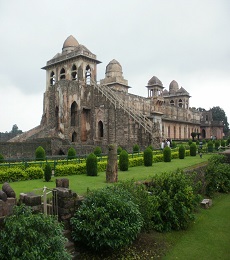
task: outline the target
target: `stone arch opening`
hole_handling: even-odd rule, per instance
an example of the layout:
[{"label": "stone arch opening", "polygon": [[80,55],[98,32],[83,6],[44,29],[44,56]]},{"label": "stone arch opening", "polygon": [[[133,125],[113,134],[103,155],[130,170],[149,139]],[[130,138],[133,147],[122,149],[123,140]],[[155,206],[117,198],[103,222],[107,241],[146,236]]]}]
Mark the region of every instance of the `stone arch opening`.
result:
[{"label": "stone arch opening", "polygon": [[201,137],[204,138],[206,138],[206,133],[205,129],[202,129],[201,133]]},{"label": "stone arch opening", "polygon": [[77,140],[77,133],[74,131],[72,134],[72,142],[76,142]]},{"label": "stone arch opening", "polygon": [[183,103],[182,99],[179,99],[178,106],[182,108],[183,107]]},{"label": "stone arch opening", "polygon": [[71,123],[70,121],[71,125],[72,126],[76,126],[77,122],[77,103],[74,101],[71,105]]},{"label": "stone arch opening", "polygon": [[174,106],[175,105],[174,100],[171,100],[170,103],[171,106]]},{"label": "stone arch opening", "polygon": [[65,155],[65,154],[61,148],[58,153],[58,155]]},{"label": "stone arch opening", "polygon": [[86,68],[85,76],[86,84],[90,84],[91,78],[91,69],[89,65],[87,65]]},{"label": "stone arch opening", "polygon": [[55,73],[52,71],[50,74],[50,86],[53,86],[55,83]]},{"label": "stone arch opening", "polygon": [[65,73],[65,69],[63,67],[60,72],[60,79],[65,79],[66,77]]},{"label": "stone arch opening", "polygon": [[103,127],[103,122],[100,120],[98,123],[98,137],[101,138],[103,137],[104,130]]},{"label": "stone arch opening", "polygon": [[71,74],[72,80],[77,80],[77,68],[75,64],[74,63],[71,69]]}]

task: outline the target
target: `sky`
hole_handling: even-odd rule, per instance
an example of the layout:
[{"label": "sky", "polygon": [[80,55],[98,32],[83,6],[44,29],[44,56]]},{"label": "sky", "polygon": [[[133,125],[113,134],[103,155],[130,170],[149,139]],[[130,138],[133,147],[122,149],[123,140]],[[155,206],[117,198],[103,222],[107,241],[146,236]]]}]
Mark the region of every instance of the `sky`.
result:
[{"label": "sky", "polygon": [[79,43],[85,45],[102,63],[98,65],[97,81],[104,78],[106,65],[114,58],[121,64],[124,78],[128,80],[129,92],[142,96],[147,97],[147,82],[154,76],[158,77],[163,84],[164,88],[168,90],[170,82],[174,80],[190,94],[190,107],[200,107],[208,110],[213,107],[218,106],[224,110],[229,122],[230,118],[229,90],[230,82],[230,0],[86,0],[41,0],[37,1],[25,0],[0,0],[0,132],[10,132],[15,123],[21,131],[27,131],[39,125],[43,111],[43,95],[45,91],[46,73],[41,69],[56,53],[61,52],[64,41],[69,35],[73,35]]}]

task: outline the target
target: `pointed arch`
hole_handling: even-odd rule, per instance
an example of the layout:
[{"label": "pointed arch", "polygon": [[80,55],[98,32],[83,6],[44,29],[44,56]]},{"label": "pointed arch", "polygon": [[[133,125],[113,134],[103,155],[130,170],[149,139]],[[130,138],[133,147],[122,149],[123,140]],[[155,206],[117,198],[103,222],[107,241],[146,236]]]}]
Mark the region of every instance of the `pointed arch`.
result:
[{"label": "pointed arch", "polygon": [[50,86],[53,86],[55,83],[55,73],[52,71],[50,74]]},{"label": "pointed arch", "polygon": [[174,100],[170,100],[170,105],[172,106],[176,105],[174,103]]},{"label": "pointed arch", "polygon": [[65,73],[65,69],[63,67],[60,72],[60,79],[65,79],[66,77]]},{"label": "pointed arch", "polygon": [[71,105],[71,112],[70,110],[71,114],[70,116],[71,120],[70,125],[72,126],[76,126],[77,122],[77,103],[74,101]]},{"label": "pointed arch", "polygon": [[183,103],[182,99],[179,99],[178,104],[178,106],[182,108],[183,107]]},{"label": "pointed arch", "polygon": [[86,66],[85,78],[86,84],[90,84],[91,78],[91,69],[89,65]]},{"label": "pointed arch", "polygon": [[76,142],[77,140],[77,133],[74,131],[72,134],[72,142]]},{"label": "pointed arch", "polygon": [[98,137],[101,138],[103,137],[104,131],[103,126],[103,122],[100,120],[98,123]]},{"label": "pointed arch", "polygon": [[71,70],[71,76],[72,80],[77,80],[77,68],[75,64],[73,64]]}]

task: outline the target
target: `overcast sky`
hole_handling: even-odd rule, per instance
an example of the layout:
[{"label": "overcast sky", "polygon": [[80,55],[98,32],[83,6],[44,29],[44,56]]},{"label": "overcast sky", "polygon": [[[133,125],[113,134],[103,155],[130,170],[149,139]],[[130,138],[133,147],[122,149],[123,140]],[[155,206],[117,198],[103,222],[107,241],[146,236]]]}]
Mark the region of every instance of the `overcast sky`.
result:
[{"label": "overcast sky", "polygon": [[113,59],[119,61],[123,69],[123,75],[131,87],[130,93],[147,96],[146,85],[152,76],[158,77],[162,82],[164,87],[168,90],[171,81],[175,80],[191,95],[190,102],[191,107],[201,107],[207,110],[215,106],[219,106],[224,110],[229,122],[230,116],[230,100],[229,96],[230,80],[230,0],[89,0],[85,1],[81,0],[41,0],[37,1],[25,0],[0,0],[0,132],[10,131],[15,123],[24,132],[40,124],[43,108],[43,94],[45,90],[45,71],[41,69],[55,54],[62,51],[63,42],[71,34],[82,44],[95,54],[102,63],[98,65],[98,80],[104,78],[106,65]]}]

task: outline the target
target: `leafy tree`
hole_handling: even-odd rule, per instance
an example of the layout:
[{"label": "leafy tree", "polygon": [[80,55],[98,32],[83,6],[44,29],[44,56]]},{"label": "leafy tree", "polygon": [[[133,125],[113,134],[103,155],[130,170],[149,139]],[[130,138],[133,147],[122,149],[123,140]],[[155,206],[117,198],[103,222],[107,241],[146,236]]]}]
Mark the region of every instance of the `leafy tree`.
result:
[{"label": "leafy tree", "polygon": [[16,135],[23,133],[22,132],[22,130],[19,130],[17,125],[15,124],[14,124],[11,131],[9,132]]},{"label": "leafy tree", "polygon": [[22,259],[26,260],[37,259],[58,260],[61,259],[66,260],[70,260],[71,256],[66,252],[65,245],[66,240],[63,234],[63,228],[61,224],[57,222],[55,218],[51,216],[47,216],[41,213],[37,214],[33,214],[31,208],[22,204],[21,206],[15,206],[13,210],[13,214],[5,219],[5,224],[4,228],[0,233],[0,259],[4,260],[11,259]]},{"label": "leafy tree", "polygon": [[226,115],[224,110],[218,106],[211,108],[212,116],[213,120],[216,121],[222,121],[224,125],[224,129],[223,131],[225,135],[227,135],[229,131],[229,123],[228,123]]}]

